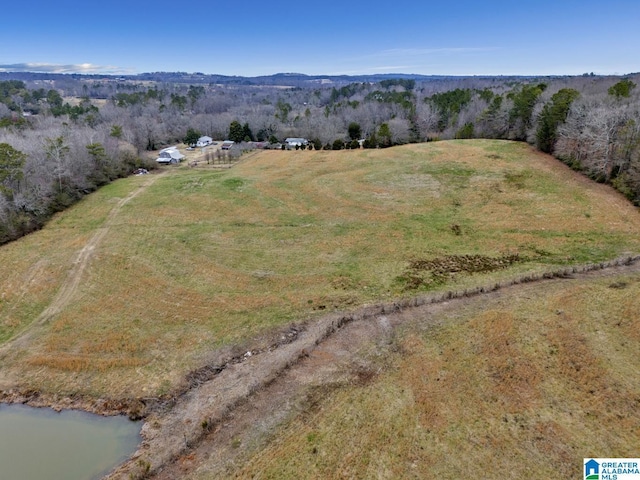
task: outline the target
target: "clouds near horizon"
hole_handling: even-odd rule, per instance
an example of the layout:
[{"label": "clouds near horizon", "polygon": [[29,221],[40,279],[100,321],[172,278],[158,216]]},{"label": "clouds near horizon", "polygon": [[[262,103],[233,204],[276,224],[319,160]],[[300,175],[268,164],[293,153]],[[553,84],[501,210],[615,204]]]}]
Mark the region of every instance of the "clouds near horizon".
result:
[{"label": "clouds near horizon", "polygon": [[640,37],[637,21],[640,16],[640,3],[636,0],[611,0],[606,5],[598,0],[540,0],[533,5],[505,0],[460,0],[454,5],[439,2],[399,0],[389,5],[358,1],[349,4],[328,0],[320,5],[278,0],[267,6],[256,0],[246,0],[241,7],[222,8],[203,0],[195,0],[184,7],[168,0],[128,2],[117,0],[105,5],[71,0],[56,2],[37,2],[36,9],[24,22],[24,6],[13,2],[3,7],[3,15],[0,19],[0,71],[26,71],[62,73],[130,74],[158,71],[178,71],[247,76],[267,75],[283,72],[298,72],[312,75],[383,72],[389,69],[424,75],[570,75],[592,72],[599,74],[622,74],[640,71],[640,57],[637,53]]},{"label": "clouds near horizon", "polygon": [[113,66],[95,65],[90,63],[76,64],[63,64],[41,63],[15,63],[13,64],[0,64],[0,72],[26,72],[51,73],[98,74],[128,74],[134,73],[124,68]]}]

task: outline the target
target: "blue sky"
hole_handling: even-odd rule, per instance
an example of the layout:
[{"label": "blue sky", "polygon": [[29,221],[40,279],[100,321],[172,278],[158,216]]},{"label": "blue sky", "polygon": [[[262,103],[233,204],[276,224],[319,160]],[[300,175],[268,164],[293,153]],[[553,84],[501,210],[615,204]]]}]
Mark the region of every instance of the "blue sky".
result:
[{"label": "blue sky", "polygon": [[328,0],[310,3],[279,0],[268,2],[254,0],[220,3],[215,1],[113,0],[102,2],[79,2],[75,0],[28,1],[24,3],[13,1],[3,6],[0,18],[0,72],[17,70],[125,74],[159,71],[178,71],[247,76],[291,72],[319,75],[390,73],[410,73],[430,75],[571,75],[593,72],[597,74],[624,74],[640,71],[640,0],[565,0],[526,2],[500,0],[414,1],[401,0],[374,2]]}]

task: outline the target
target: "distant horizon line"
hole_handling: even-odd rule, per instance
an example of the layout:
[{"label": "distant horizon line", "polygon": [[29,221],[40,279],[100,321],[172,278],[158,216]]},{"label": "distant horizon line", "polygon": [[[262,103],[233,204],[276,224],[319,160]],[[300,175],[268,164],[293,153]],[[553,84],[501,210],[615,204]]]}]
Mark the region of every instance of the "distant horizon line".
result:
[{"label": "distant horizon line", "polygon": [[92,71],[67,71],[40,69],[12,69],[7,66],[0,65],[0,74],[23,74],[96,77],[94,76],[111,77],[137,77],[147,75],[181,75],[190,76],[235,78],[244,79],[289,76],[287,77],[331,78],[368,77],[426,77],[469,78],[526,77],[530,78],[547,77],[621,77],[638,75],[640,72],[620,73],[604,73],[585,72],[581,74],[532,74],[457,74],[435,73],[429,74],[398,72],[374,73],[332,74],[310,74],[299,72],[279,72],[271,74],[261,74],[249,75],[214,73],[162,70],[149,71],[134,73],[120,73]]}]

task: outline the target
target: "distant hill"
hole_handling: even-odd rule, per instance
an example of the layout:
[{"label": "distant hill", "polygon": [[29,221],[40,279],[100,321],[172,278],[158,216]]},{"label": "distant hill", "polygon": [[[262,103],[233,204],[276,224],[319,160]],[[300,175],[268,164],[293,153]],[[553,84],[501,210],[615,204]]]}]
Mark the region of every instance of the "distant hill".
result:
[{"label": "distant hill", "polygon": [[439,81],[449,79],[474,78],[528,78],[530,77],[478,76],[426,75],[397,73],[362,75],[308,75],[300,73],[279,73],[271,75],[248,77],[213,74],[178,72],[152,72],[133,75],[69,74],[65,74],[34,72],[0,72],[0,80],[20,80],[25,81],[70,79],[101,79],[139,81],[151,81],[169,83],[203,84],[244,85],[261,85],[307,87],[330,84],[343,85],[351,83],[364,82],[376,83],[387,79],[409,79],[419,81]]}]

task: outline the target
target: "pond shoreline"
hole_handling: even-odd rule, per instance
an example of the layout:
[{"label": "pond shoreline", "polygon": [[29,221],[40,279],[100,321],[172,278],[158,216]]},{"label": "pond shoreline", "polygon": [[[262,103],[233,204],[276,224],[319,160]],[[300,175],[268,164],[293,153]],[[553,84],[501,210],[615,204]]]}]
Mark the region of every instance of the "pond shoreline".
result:
[{"label": "pond shoreline", "polygon": [[563,268],[554,271],[530,274],[496,284],[457,291],[439,292],[402,300],[394,303],[368,306],[353,312],[330,314],[304,324],[292,325],[268,339],[262,338],[254,348],[236,348],[220,352],[217,361],[187,375],[188,388],[169,398],[143,398],[101,399],[79,396],[61,396],[14,389],[0,392],[0,403],[52,408],[57,411],[69,409],[80,410],[104,416],[126,415],[132,420],[142,420],[141,441],[136,452],[111,472],[106,478],[125,478],[138,475],[157,474],[182,454],[201,442],[210,430],[253,396],[278,380],[282,374],[298,365],[326,340],[352,322],[368,320],[414,308],[473,297],[524,284],[571,278],[575,276],[599,275],[606,276],[640,271],[640,256],[628,256],[608,262]]},{"label": "pond shoreline", "polygon": [[3,434],[0,440],[0,462],[3,466],[2,478],[18,478],[24,480],[37,480],[44,478],[55,480],[81,480],[89,478],[102,478],[133,454],[138,448],[142,440],[141,432],[142,422],[133,422],[122,416],[104,416],[77,409],[62,409],[58,411],[50,408],[39,408],[20,403],[7,404],[0,405],[0,430]]},{"label": "pond shoreline", "polygon": [[57,412],[65,410],[78,410],[103,416],[113,416],[124,415],[128,416],[130,420],[135,421],[143,419],[147,412],[146,402],[142,399],[98,399],[80,396],[67,396],[51,395],[35,391],[22,391],[15,389],[11,389],[7,391],[0,391],[0,404],[21,404],[36,408],[49,408]]}]

